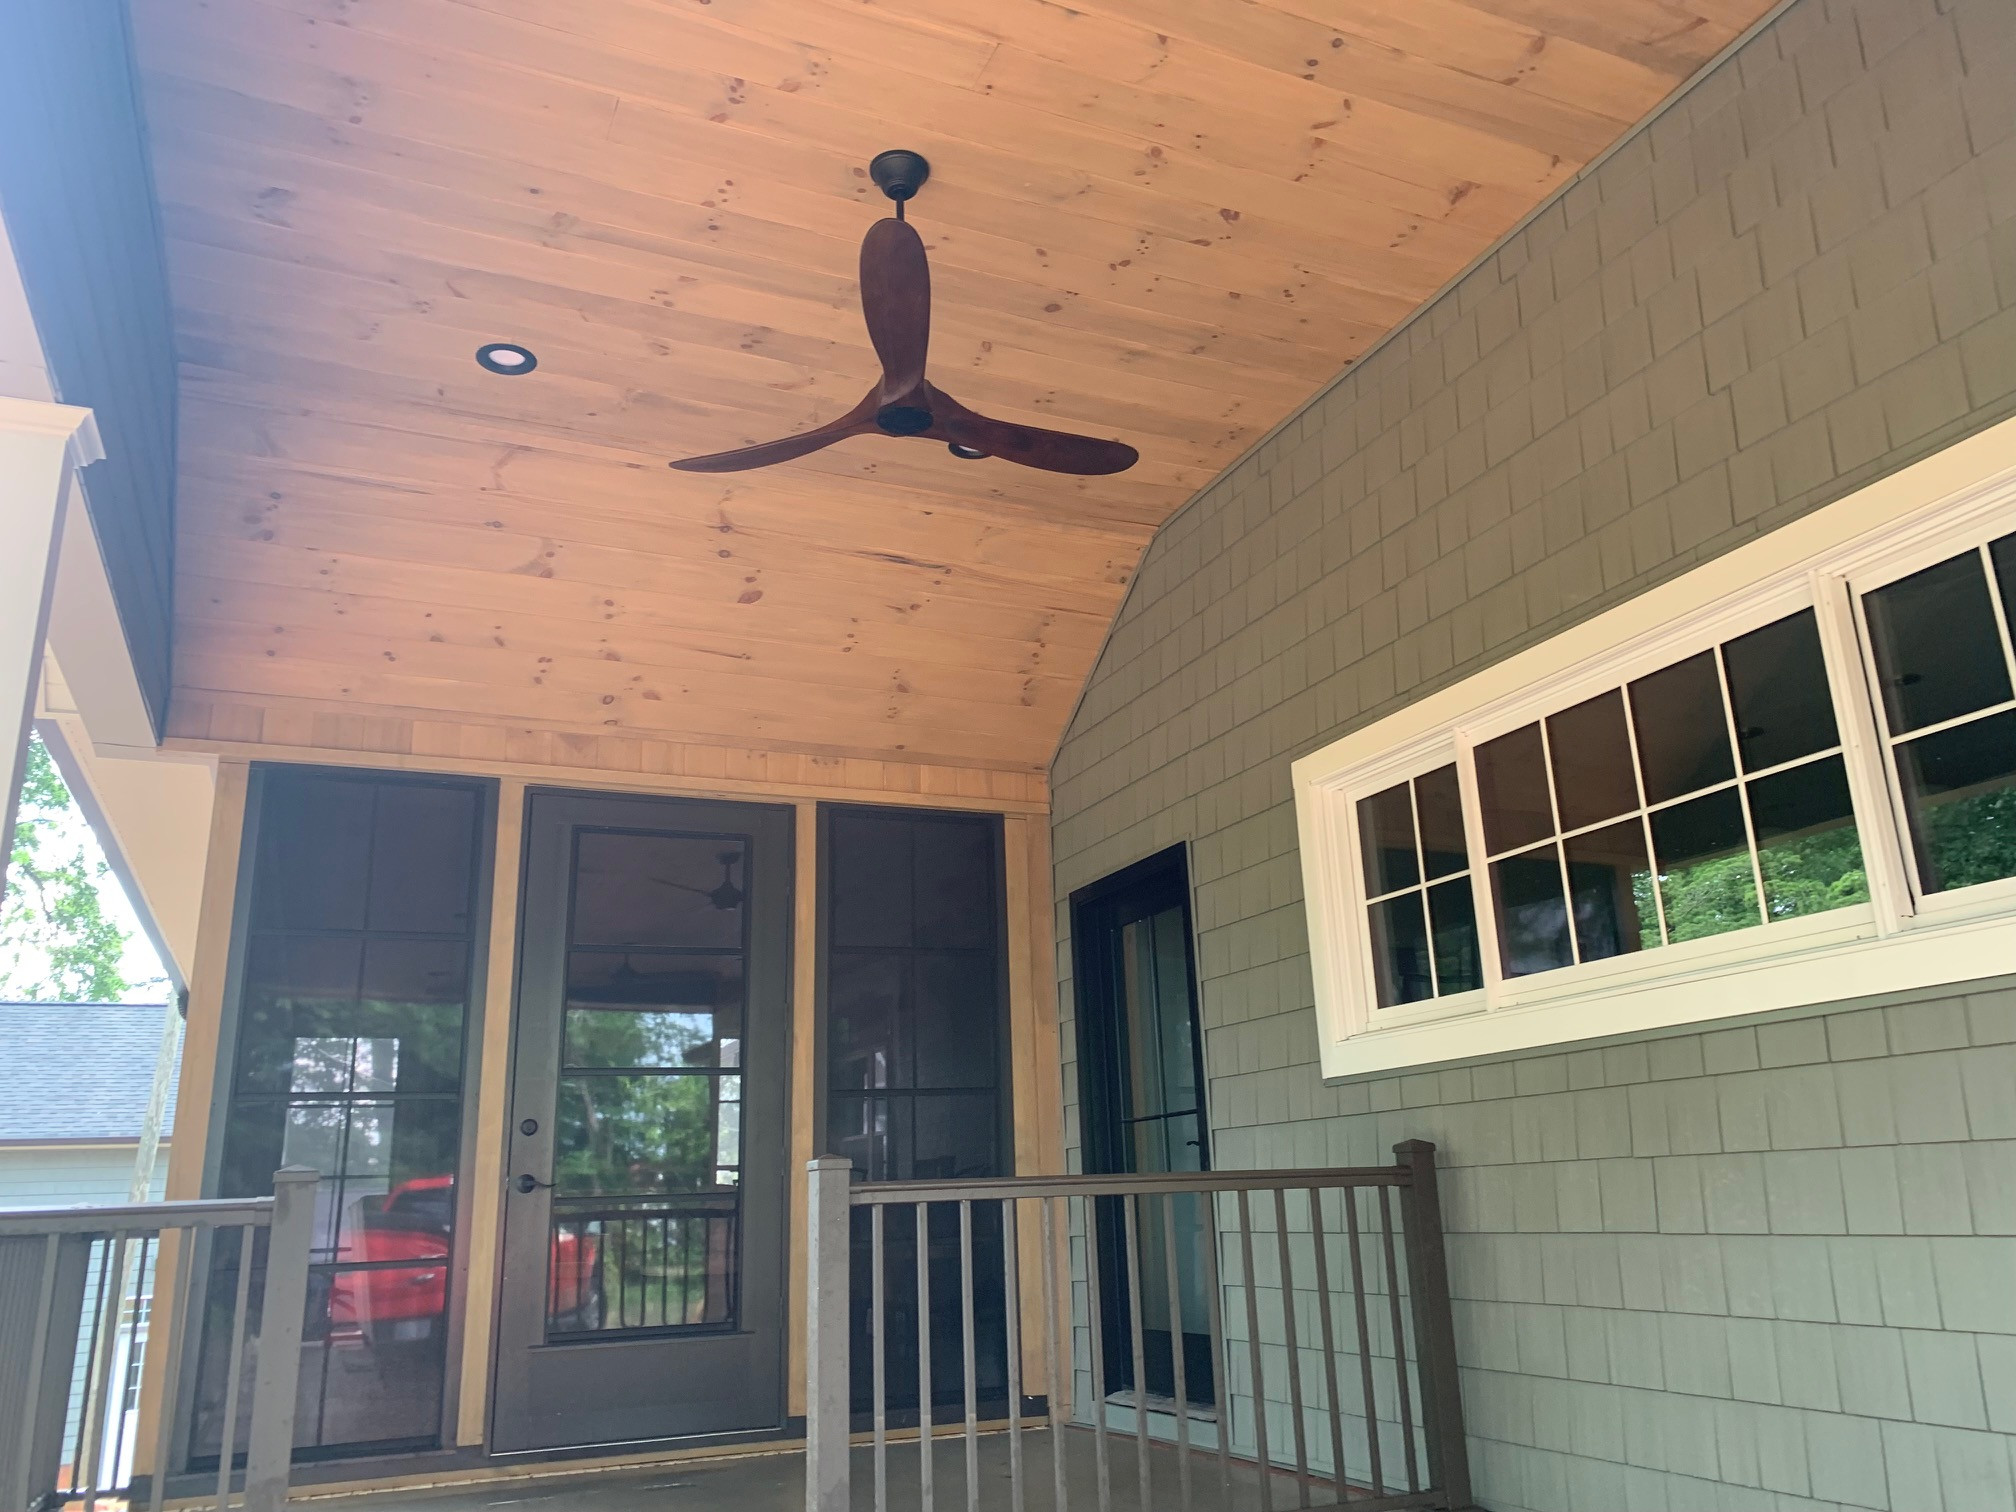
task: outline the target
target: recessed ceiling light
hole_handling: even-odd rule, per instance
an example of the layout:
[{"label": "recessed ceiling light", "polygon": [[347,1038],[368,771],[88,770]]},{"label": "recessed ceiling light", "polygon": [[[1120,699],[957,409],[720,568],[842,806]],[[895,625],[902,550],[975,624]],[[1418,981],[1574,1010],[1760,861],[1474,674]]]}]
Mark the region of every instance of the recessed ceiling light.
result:
[{"label": "recessed ceiling light", "polygon": [[495,342],[478,347],[476,359],[480,366],[493,373],[509,376],[517,376],[529,373],[537,367],[538,359],[529,349],[513,343]]}]

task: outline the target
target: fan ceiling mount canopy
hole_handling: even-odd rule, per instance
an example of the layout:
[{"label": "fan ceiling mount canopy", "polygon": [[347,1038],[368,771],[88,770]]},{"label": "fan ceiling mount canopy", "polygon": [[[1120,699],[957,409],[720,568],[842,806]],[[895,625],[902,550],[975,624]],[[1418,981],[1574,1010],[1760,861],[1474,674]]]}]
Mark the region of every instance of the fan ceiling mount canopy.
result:
[{"label": "fan ceiling mount canopy", "polygon": [[973,412],[930,383],[924,376],[931,312],[928,262],[923,242],[904,217],[904,206],[928,180],[931,165],[920,154],[900,149],[879,153],[868,166],[872,180],[896,206],[896,214],[870,226],[860,250],[860,293],[869,337],[883,369],[879,382],[847,414],[793,436],[725,452],[674,461],[672,468],[693,472],[729,472],[756,468],[804,456],[849,437],[873,433],[943,442],[954,455],[970,459],[993,457],[1040,469],[1076,475],[1100,475],[1120,472],[1138,461],[1138,451],[1122,442],[1004,422]]}]

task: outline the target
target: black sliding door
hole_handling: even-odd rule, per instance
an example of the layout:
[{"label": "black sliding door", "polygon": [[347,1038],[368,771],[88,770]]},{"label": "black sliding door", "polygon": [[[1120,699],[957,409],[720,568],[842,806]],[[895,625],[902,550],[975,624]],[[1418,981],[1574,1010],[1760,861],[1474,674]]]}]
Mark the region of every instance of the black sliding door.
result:
[{"label": "black sliding door", "polygon": [[[248,822],[234,1052],[226,1058],[228,1102],[215,1193],[226,1198],[270,1194],[272,1172],[284,1165],[308,1165],[321,1173],[300,1381],[296,1452],[309,1456],[436,1447],[441,1437],[457,1247],[465,1051],[479,940],[491,789],[484,783],[269,766],[255,772]],[[225,1244],[211,1258],[189,1443],[193,1463],[213,1462],[219,1450],[238,1249]],[[263,1281],[263,1232],[253,1277],[255,1296]],[[247,1424],[234,1437],[242,1456]]]},{"label": "black sliding door", "polygon": [[[821,810],[820,895],[826,1149],[851,1158],[860,1181],[991,1178],[1013,1174],[1008,1074],[1001,831],[998,817],[911,810],[832,807]],[[963,1411],[958,1209],[947,1203],[929,1213],[923,1247],[930,1270],[934,1410]],[[900,1418],[918,1406],[916,1283],[918,1240],[913,1209],[893,1208],[886,1215],[887,1399]],[[1006,1403],[1001,1233],[998,1212],[991,1203],[975,1209],[976,1397],[996,1411]],[[855,1211],[852,1319],[855,1411],[869,1411],[872,1364],[869,1329],[869,1235],[866,1210]]]},{"label": "black sliding door", "polygon": [[[1073,895],[1074,971],[1077,987],[1084,1167],[1088,1173],[1196,1172],[1210,1168],[1186,861],[1182,847],[1172,847]],[[1133,1388],[1130,1310],[1141,1308],[1148,1395],[1172,1397],[1178,1332],[1184,1352],[1186,1396],[1196,1403],[1214,1400],[1203,1248],[1208,1241],[1208,1215],[1201,1199],[1188,1195],[1154,1201],[1141,1216],[1139,1276],[1127,1276],[1118,1201],[1101,1205],[1101,1263],[1106,1306],[1105,1378],[1116,1391]],[[1167,1250],[1175,1249],[1177,1289],[1171,1296]]]}]

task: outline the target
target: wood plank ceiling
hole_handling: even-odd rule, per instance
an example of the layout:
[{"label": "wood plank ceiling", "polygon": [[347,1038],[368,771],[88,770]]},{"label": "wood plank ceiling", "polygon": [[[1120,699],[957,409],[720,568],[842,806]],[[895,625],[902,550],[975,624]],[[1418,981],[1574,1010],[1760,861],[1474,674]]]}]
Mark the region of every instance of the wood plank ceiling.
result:
[{"label": "wood plank ceiling", "polygon": [[[180,697],[964,764],[1041,768],[1146,539],[1174,509],[1733,37],[1765,0],[817,0],[133,0],[179,319],[183,417],[177,686]],[[851,406],[875,374],[852,282],[860,236],[885,207],[862,166],[879,148],[922,150],[936,171],[912,213],[934,259],[933,377],[974,406],[1007,417],[1126,438],[1143,460],[1119,477],[1072,480],[872,436],[760,473],[677,475],[665,460],[796,431]],[[507,380],[478,370],[473,348],[495,338],[531,346],[539,371]]]}]

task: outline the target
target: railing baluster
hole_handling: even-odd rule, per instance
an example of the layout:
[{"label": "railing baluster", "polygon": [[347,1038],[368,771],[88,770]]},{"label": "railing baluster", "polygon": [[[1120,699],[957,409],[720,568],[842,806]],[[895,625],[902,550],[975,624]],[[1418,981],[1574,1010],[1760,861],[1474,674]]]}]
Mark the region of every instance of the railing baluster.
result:
[{"label": "railing baluster", "polygon": [[41,1388],[53,1319],[54,1292],[61,1247],[61,1235],[52,1232],[45,1238],[42,1271],[39,1284],[37,1309],[32,1332],[15,1469],[8,1508],[26,1508],[31,1501],[31,1475],[42,1394]]},{"label": "railing baluster", "polygon": [[1179,1231],[1177,1206],[1182,1194],[1169,1193],[1164,1196],[1163,1208],[1165,1235],[1165,1269],[1178,1453],[1177,1457],[1180,1505],[1184,1512],[1188,1512],[1192,1505],[1190,1409],[1187,1393],[1187,1376],[1178,1255]]},{"label": "railing baluster", "polygon": [[928,1203],[915,1203],[915,1247],[917,1299],[919,1447],[920,1453],[920,1501],[922,1512],[934,1512],[934,1505],[931,1319],[929,1261]]},{"label": "railing baluster", "polygon": [[247,1223],[241,1230],[224,1410],[220,1431],[220,1446],[216,1494],[217,1512],[226,1512],[230,1504],[230,1483],[236,1444],[238,1402],[241,1382],[256,1227]]},{"label": "railing baluster", "polygon": [[1377,1416],[1374,1372],[1357,1204],[1358,1187],[1344,1188],[1349,1257],[1362,1383],[1372,1493],[1376,1498],[1385,1495],[1379,1425]]},{"label": "railing baluster", "polygon": [[1396,1262],[1389,1187],[1381,1185],[1378,1189],[1386,1284],[1389,1298],[1398,1404],[1409,1492],[1420,1491],[1420,1477],[1412,1424],[1411,1395],[1407,1377],[1407,1355]]},{"label": "railing baluster", "polygon": [[149,1291],[149,1263],[157,1245],[158,1235],[141,1234],[130,1299],[130,1324],[126,1327],[127,1343],[124,1367],[117,1372],[117,1426],[113,1439],[112,1477],[116,1488],[130,1489],[133,1466],[126,1462],[126,1430],[129,1419],[137,1413],[137,1391],[133,1405],[128,1405],[127,1380],[136,1379],[143,1364],[143,1349],[140,1332],[141,1307]]},{"label": "railing baluster", "polygon": [[1294,1293],[1285,1187],[1276,1187],[1274,1193],[1279,1271],[1282,1289],[1284,1330],[1289,1363],[1290,1403],[1298,1489],[1298,1508],[1310,1507],[1310,1476],[1308,1466],[1299,1341],[1294,1308]]},{"label": "railing baluster", "polygon": [[1231,1426],[1227,1377],[1229,1369],[1229,1355],[1223,1326],[1221,1277],[1218,1249],[1218,1215],[1216,1194],[1204,1194],[1199,1196],[1200,1208],[1206,1220],[1203,1253],[1208,1311],[1217,1463],[1219,1472],[1221,1507],[1229,1510],[1231,1503],[1230,1444]]},{"label": "railing baluster", "polygon": [[1011,1505],[1015,1512],[1024,1512],[1023,1463],[1021,1428],[1022,1368],[1019,1314],[1021,1306],[1019,1283],[1019,1225],[1016,1199],[1009,1197],[1000,1203],[1003,1251],[1004,1321],[1009,1422],[1008,1428],[1011,1492]]},{"label": "railing baluster", "polygon": [[886,1365],[888,1300],[885,1254],[885,1207],[877,1203],[870,1208],[871,1244],[871,1288],[870,1311],[873,1387],[874,1486],[876,1512],[888,1512],[887,1464],[887,1414]]},{"label": "railing baluster", "polygon": [[1106,1413],[1106,1388],[1104,1363],[1105,1343],[1100,1276],[1102,1259],[1098,1235],[1097,1197],[1086,1197],[1083,1203],[1085,1220],[1092,1402],[1097,1482],[1097,1507],[1103,1512],[1111,1505]]},{"label": "railing baluster", "polygon": [[1343,1442],[1341,1408],[1327,1252],[1327,1241],[1322,1210],[1322,1189],[1311,1187],[1308,1191],[1316,1286],[1318,1297],[1323,1362],[1323,1388],[1326,1394],[1333,1460],[1333,1479],[1339,1504],[1346,1500],[1347,1480]]},{"label": "railing baluster", "polygon": [[87,1240],[86,1263],[89,1272],[92,1256],[98,1261],[95,1273],[96,1288],[89,1303],[90,1335],[83,1356],[86,1363],[86,1400],[80,1412],[76,1440],[70,1444],[70,1484],[72,1488],[83,1488],[87,1473],[87,1428],[90,1387],[90,1370],[98,1355],[103,1322],[103,1304],[109,1264],[109,1241],[104,1235],[94,1235]]},{"label": "railing baluster", "polygon": [[961,1275],[963,1384],[965,1402],[964,1437],[968,1512],[979,1512],[979,1477],[977,1419],[977,1377],[972,1212],[971,1199],[963,1199],[958,1206],[959,1222]]},{"label": "railing baluster", "polygon": [[1237,1208],[1249,1338],[1249,1360],[1252,1378],[1256,1443],[1256,1464],[1261,1512],[1272,1512],[1272,1493],[1266,1417],[1266,1406],[1257,1297],[1257,1279],[1254,1266],[1249,1197],[1245,1187],[1237,1192]]},{"label": "railing baluster", "polygon": [[1144,1510],[1152,1505],[1149,1431],[1146,1405],[1148,1390],[1146,1379],[1142,1298],[1143,1286],[1139,1246],[1139,1198],[1135,1193],[1122,1198],[1126,1289],[1125,1298],[1128,1312],[1134,1392],[1136,1403],[1136,1450],[1139,1505]]},{"label": "railing baluster", "polygon": [[1055,1200],[1064,1202],[1066,1236],[1068,1241],[1069,1198],[1055,1199],[1045,1196],[1038,1199],[1047,1386],[1053,1469],[1054,1512],[1067,1512],[1068,1505],[1062,1372],[1068,1362],[1071,1330],[1067,1307],[1059,1309],[1059,1293],[1068,1295],[1069,1282],[1068,1271],[1060,1280],[1058,1247],[1052,1205]]}]

